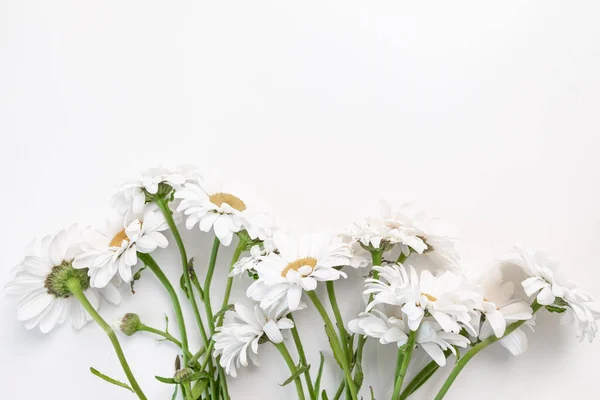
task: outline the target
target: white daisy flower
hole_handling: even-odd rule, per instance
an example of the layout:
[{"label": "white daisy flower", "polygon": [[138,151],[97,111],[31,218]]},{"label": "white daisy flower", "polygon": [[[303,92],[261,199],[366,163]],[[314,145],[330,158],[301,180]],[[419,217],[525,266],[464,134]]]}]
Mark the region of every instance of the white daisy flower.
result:
[{"label": "white daisy flower", "polygon": [[346,274],[335,268],[349,265],[352,252],[349,245],[344,243],[339,237],[323,235],[311,235],[302,237],[296,240],[286,234],[278,233],[273,239],[277,251],[261,258],[260,262],[254,267],[259,277],[247,290],[247,296],[260,303],[262,308],[269,308],[282,300],[292,312],[298,309],[303,291],[311,291],[316,289],[318,281],[329,281],[336,280],[341,277],[346,278]]},{"label": "white daisy flower", "polygon": [[427,219],[424,213],[414,212],[410,204],[405,204],[394,210],[389,203],[382,201],[380,215],[366,219],[363,223],[357,224],[346,236],[359,243],[364,247],[370,249],[381,249],[386,250],[394,246],[398,246],[401,254],[407,257],[413,252],[425,256],[440,268],[460,272],[458,262],[460,258],[455,248],[454,242],[451,238],[437,234],[432,228],[431,220]]},{"label": "white daisy flower", "polygon": [[450,350],[456,357],[457,354],[456,347],[466,348],[470,343],[469,339],[457,333],[451,332],[446,332],[436,321],[427,320],[422,323],[417,332],[416,341],[425,351],[439,366],[446,366],[446,357],[444,353],[446,350]]},{"label": "white daisy flower", "polygon": [[255,366],[259,365],[257,356],[259,343],[267,339],[276,344],[283,342],[284,338],[281,331],[293,328],[294,324],[291,320],[285,317],[288,311],[282,308],[273,309],[267,313],[256,304],[252,310],[240,304],[234,304],[235,311],[226,311],[223,326],[217,328],[214,337],[214,357],[221,356],[220,363],[227,373],[233,377],[237,377],[237,369],[241,366],[247,367],[249,358]]},{"label": "white daisy flower", "polygon": [[275,245],[272,239],[268,239],[260,244],[253,245],[250,250],[250,255],[242,258],[234,264],[232,271],[229,276],[235,276],[240,275],[248,271],[253,272],[260,261],[264,257],[272,253],[275,249]]},{"label": "white daisy flower", "polygon": [[400,317],[386,315],[384,312],[374,309],[369,312],[360,313],[358,318],[351,320],[348,324],[348,328],[350,332],[378,339],[381,344],[395,343],[400,347],[407,343],[409,330],[405,321],[400,314]]},{"label": "white daisy flower", "polygon": [[187,216],[186,227],[191,230],[197,223],[201,231],[208,232],[213,228],[216,235],[224,246],[230,246],[234,234],[243,230],[247,231],[251,239],[257,239],[264,240],[270,236],[273,228],[273,222],[268,214],[257,212],[251,208],[240,198],[230,192],[210,187],[205,183],[200,184],[188,183],[182,189],[177,191],[175,197],[182,200],[177,210],[182,212]]},{"label": "white daisy flower", "polygon": [[374,270],[379,271],[379,279],[369,278],[366,282],[364,295],[373,294],[373,300],[367,307],[367,311],[379,304],[386,304],[400,306],[408,318],[408,325],[412,331],[417,330],[426,313],[432,316],[442,327],[447,332],[459,333],[462,327],[467,327],[471,332],[475,329],[469,324],[473,310],[467,304],[472,294],[464,288],[467,286],[463,276],[447,271],[438,276],[434,276],[429,270],[423,270],[419,276],[413,267],[409,266],[408,273],[402,264],[388,264],[383,266],[375,266]]},{"label": "white daisy flower", "polygon": [[120,303],[121,297],[119,292],[110,282],[102,289],[92,289],[86,270],[73,269],[72,263],[74,258],[81,253],[80,245],[81,237],[77,226],[73,225],[70,229],[60,230],[57,234],[45,236],[40,243],[36,242],[27,254],[22,263],[16,266],[13,277],[5,287],[5,292],[10,295],[18,296],[17,317],[20,321],[24,321],[26,329],[31,329],[38,326],[41,331],[47,333],[57,325],[69,320],[76,329],[80,329],[92,318],[71,294],[66,283],[71,279],[77,279],[89,301],[95,309],[99,309],[99,295],[103,296],[106,300],[114,304]]},{"label": "white daisy flower", "polygon": [[525,293],[529,296],[535,295],[537,302],[541,305],[546,306],[552,311],[564,312],[563,323],[575,323],[577,336],[581,341],[587,337],[591,343],[599,329],[597,322],[600,318],[600,308],[592,296],[584,292],[574,284],[565,280],[558,272],[558,262],[550,257],[547,252],[517,245],[511,254],[503,258],[504,261],[515,264],[521,267],[529,277],[522,282]]},{"label": "white daisy flower", "polygon": [[[378,339],[381,344],[395,343],[399,348],[408,342],[408,337],[410,329],[407,323],[407,316],[397,308],[387,307],[385,313],[378,310],[373,310],[369,312],[361,313],[358,318],[351,321],[348,326],[349,330],[354,333],[367,336]],[[422,347],[433,360],[441,366],[446,365],[446,358],[443,351],[450,349],[456,356],[455,346],[466,348],[470,342],[468,338],[456,333],[443,331],[438,323],[429,319],[425,319],[420,325],[416,333],[416,344]]]},{"label": "white daisy flower", "polygon": [[84,232],[84,242],[82,246],[83,252],[74,259],[73,266],[80,269],[88,268],[92,286],[101,288],[108,284],[117,274],[124,282],[130,282],[133,277],[132,268],[138,263],[137,252],[150,253],[159,248],[165,248],[168,244],[167,239],[161,232],[169,228],[161,212],[156,205],[152,204],[144,209],[141,215],[128,214],[125,219],[117,218],[108,222],[105,228],[101,230],[89,229]]},{"label": "white daisy flower", "polygon": [[399,245],[405,248],[411,248],[420,253],[426,250],[427,246],[419,236],[419,232],[413,225],[413,220],[411,216],[406,213],[406,206],[403,206],[397,210],[393,210],[387,202],[382,201],[381,206],[380,215],[367,218],[361,223],[356,224],[348,233],[344,234],[365,247],[371,249],[388,249],[394,245]]},{"label": "white daisy flower", "polygon": [[183,184],[187,182],[198,182],[201,178],[197,171],[188,166],[183,166],[176,170],[173,170],[161,167],[150,169],[141,173],[137,179],[133,179],[125,182],[121,185],[111,199],[111,205],[120,213],[124,214],[130,212],[137,213],[141,213],[147,201],[147,195],[151,196],[160,193],[167,196],[171,191],[180,189]]}]

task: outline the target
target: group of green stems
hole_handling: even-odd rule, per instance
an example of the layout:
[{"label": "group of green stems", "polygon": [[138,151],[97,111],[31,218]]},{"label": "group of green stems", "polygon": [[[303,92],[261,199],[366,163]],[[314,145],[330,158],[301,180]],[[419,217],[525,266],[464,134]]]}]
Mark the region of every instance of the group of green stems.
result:
[{"label": "group of green stems", "polygon": [[[172,302],[180,334],[179,340],[168,333],[142,324],[138,330],[149,332],[173,343],[181,349],[183,358],[183,369],[187,374],[175,374],[176,379],[160,378],[161,381],[179,385],[185,400],[207,400],[230,399],[224,370],[212,355],[214,343],[212,339],[215,329],[223,323],[223,311],[228,307],[233,281],[232,277],[228,277],[225,293],[220,311],[216,317],[211,306],[210,292],[220,241],[215,238],[203,287],[187,257],[186,250],[166,199],[158,196],[155,201],[162,212],[174,237],[180,252],[186,296],[190,302],[202,339],[202,347],[193,355],[189,349],[186,327],[179,298],[174,288],[160,267],[149,254],[138,253],[138,257],[150,269],[165,288]],[[355,346],[354,335],[350,336],[346,330],[335,295],[334,282],[330,281],[325,284],[335,321],[335,325],[315,291],[306,292],[324,321],[327,336],[335,359],[342,370],[344,377],[332,399],[337,400],[345,393],[346,400],[359,400],[358,394],[363,382],[362,360],[366,336],[359,336]],[[304,376],[310,400],[330,399],[325,391],[319,393],[323,361],[322,357],[316,381],[312,380],[310,370],[297,328],[295,323],[291,333],[299,357],[296,363],[283,342],[275,345],[289,368],[300,400],[306,399],[303,385],[300,376]],[[415,345],[416,332],[410,332],[407,344],[399,348],[396,367],[392,400],[402,400],[407,398],[422,386],[440,367],[433,361],[426,365],[402,390],[405,377]],[[74,279],[68,282],[71,292],[109,337],[129,384],[116,383],[131,390],[142,400],[148,400],[133,375],[114,331],[95,310],[86,297],[79,281]],[[469,360],[486,347],[502,339],[492,336],[477,343],[459,359],[434,400],[441,400]],[[249,245],[246,237],[241,235],[230,265],[230,270]],[[376,249],[371,251],[373,265],[381,265],[383,250]],[[204,305],[208,331],[205,327],[195,295],[194,288]],[[504,337],[523,325],[526,321],[517,321],[507,327]],[[534,313],[542,307],[535,301],[532,305]],[[402,263],[408,256],[401,254],[397,261]],[[377,278],[378,272],[373,269],[373,277]],[[445,354],[447,358],[451,354],[449,350]],[[288,318],[294,320],[291,313]],[[370,396],[374,398],[373,389]]]}]

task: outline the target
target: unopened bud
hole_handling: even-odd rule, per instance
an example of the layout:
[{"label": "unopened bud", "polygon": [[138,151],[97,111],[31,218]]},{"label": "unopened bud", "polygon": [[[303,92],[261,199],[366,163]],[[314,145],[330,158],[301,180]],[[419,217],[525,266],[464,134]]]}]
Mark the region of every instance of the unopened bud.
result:
[{"label": "unopened bud", "polygon": [[141,321],[138,315],[133,313],[126,313],[121,321],[120,329],[125,335],[130,336],[139,331],[142,325]]}]

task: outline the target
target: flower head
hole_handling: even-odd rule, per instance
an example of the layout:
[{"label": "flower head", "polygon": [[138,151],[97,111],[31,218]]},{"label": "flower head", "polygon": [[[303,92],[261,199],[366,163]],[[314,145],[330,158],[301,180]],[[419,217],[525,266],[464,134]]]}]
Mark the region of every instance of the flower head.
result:
[{"label": "flower head", "polygon": [[73,260],[81,251],[81,238],[78,226],[74,225],[68,229],[64,229],[53,235],[45,236],[40,242],[36,242],[23,261],[15,267],[13,279],[5,285],[5,292],[18,297],[19,301],[17,305],[17,318],[25,323],[26,329],[31,329],[38,325],[41,331],[46,333],[69,318],[73,326],[78,329],[84,326],[91,318],[82,306],[72,295],[69,288],[70,280],[76,280],[83,290],[89,301],[96,310],[99,306],[99,295],[103,296],[108,301],[117,305],[121,299],[120,293],[110,282],[101,290],[92,288],[86,270],[79,270],[72,267]]},{"label": "flower head", "polygon": [[273,228],[273,222],[268,214],[258,212],[247,204],[243,199],[232,193],[221,188],[214,188],[205,183],[189,183],[175,193],[175,197],[182,200],[177,209],[187,215],[186,227],[191,230],[197,223],[201,231],[208,232],[214,228],[215,234],[224,246],[230,245],[234,234],[243,230],[247,231],[251,239],[257,239],[264,240],[269,237]]},{"label": "flower head", "polygon": [[277,250],[261,258],[254,268],[258,275],[258,279],[250,285],[246,295],[256,301],[260,301],[261,307],[268,308],[282,301],[292,311],[299,309],[302,292],[315,290],[319,281],[331,281],[347,277],[345,273],[335,267],[349,265],[352,253],[349,245],[342,242],[341,238],[333,236],[321,235],[313,235],[305,236],[295,239],[286,234],[279,233],[274,236],[273,242]]},{"label": "flower head", "polygon": [[227,373],[233,377],[237,377],[237,368],[248,365],[249,358],[255,366],[259,365],[257,356],[259,344],[264,340],[268,340],[274,343],[281,343],[284,339],[281,330],[292,329],[294,325],[291,319],[285,318],[287,310],[281,307],[266,312],[257,305],[252,309],[236,303],[234,309],[226,312],[223,326],[217,328],[214,337],[215,344],[214,357],[221,356],[220,363]]},{"label": "flower head", "polygon": [[535,295],[536,300],[539,304],[547,307],[550,311],[564,313],[563,323],[575,323],[576,333],[579,339],[583,340],[587,337],[591,343],[599,329],[597,322],[600,318],[600,309],[592,296],[582,290],[573,283],[565,280],[560,274],[557,261],[551,258],[548,253],[523,246],[517,244],[511,254],[503,258],[504,261],[515,264],[521,267],[529,277],[521,283],[528,297]]},{"label": "flower head", "polygon": [[159,195],[167,197],[171,194],[173,190],[178,190],[185,182],[198,182],[201,178],[197,171],[189,167],[184,166],[176,170],[160,167],[150,169],[141,173],[138,178],[124,182],[113,196],[111,200],[111,205],[120,213],[124,214],[130,212],[137,213],[141,213],[146,203],[152,200],[154,196]]},{"label": "flower head", "polygon": [[428,258],[442,269],[459,270],[458,264],[459,256],[455,249],[453,241],[448,237],[437,234],[431,227],[431,223],[423,213],[414,212],[409,204],[405,204],[397,208],[392,208],[389,203],[381,201],[380,215],[368,218],[363,222],[355,225],[353,229],[345,235],[369,250],[388,250],[395,246],[399,247],[401,253],[408,257],[412,252]]},{"label": "flower head", "polygon": [[128,214],[125,218],[117,217],[109,221],[103,230],[89,229],[83,232],[84,240],[82,244],[83,251],[74,259],[73,266],[77,268],[88,268],[92,287],[103,287],[110,282],[117,273],[124,282],[129,282],[133,279],[132,267],[138,263],[137,252],[150,253],[159,248],[165,248],[168,244],[167,239],[161,232],[169,228],[162,214],[156,205],[150,205],[144,209],[141,215]]},{"label": "flower head", "polygon": [[474,304],[473,297],[478,296],[468,287],[463,276],[447,271],[435,277],[429,270],[423,270],[420,275],[410,265],[407,270],[402,264],[389,264],[382,266],[375,266],[374,270],[379,273],[379,277],[366,279],[364,295],[373,294],[373,301],[367,306],[367,311],[371,309],[378,304],[387,304],[401,307],[408,319],[408,325],[411,330],[417,330],[423,319],[427,315],[431,315],[446,332],[458,333],[464,327],[471,331],[475,330],[469,323],[472,317]]}]

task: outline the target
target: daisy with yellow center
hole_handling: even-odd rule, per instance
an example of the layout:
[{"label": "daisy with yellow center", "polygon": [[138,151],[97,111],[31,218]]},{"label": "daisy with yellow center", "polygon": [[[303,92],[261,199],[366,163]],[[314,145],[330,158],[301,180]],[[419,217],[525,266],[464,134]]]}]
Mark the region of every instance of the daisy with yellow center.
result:
[{"label": "daisy with yellow center", "polygon": [[282,233],[277,233],[273,239],[274,245],[277,250],[261,258],[254,268],[259,278],[251,284],[247,291],[247,295],[254,300],[259,301],[262,308],[270,308],[283,302],[292,312],[301,307],[302,292],[315,290],[319,281],[331,281],[346,277],[345,273],[336,268],[349,265],[352,253],[349,245],[344,243],[340,238],[324,235],[312,235],[301,237],[297,239]]},{"label": "daisy with yellow center", "polygon": [[83,252],[73,261],[73,266],[80,269],[88,268],[91,286],[101,288],[105,286],[117,275],[125,282],[130,282],[133,276],[132,269],[138,262],[137,252],[149,253],[160,247],[165,248],[169,242],[161,232],[169,228],[160,211],[155,205],[147,205],[141,215],[131,214],[125,218],[117,216],[108,222],[103,230],[90,229],[84,232]]},{"label": "daisy with yellow center", "polygon": [[247,231],[252,239],[258,238],[263,240],[269,236],[272,224],[266,214],[257,213],[248,207],[244,198],[233,192],[210,187],[206,182],[200,183],[189,183],[175,193],[175,197],[182,200],[177,209],[186,216],[186,227],[191,230],[197,223],[200,231],[207,232],[214,228],[215,234],[223,245],[227,246],[231,244],[234,234],[243,230]]},{"label": "daisy with yellow center", "polygon": [[379,274],[378,279],[372,278],[366,280],[364,295],[373,295],[373,299],[367,307],[367,312],[379,304],[384,304],[401,307],[402,311],[407,316],[409,329],[415,332],[423,320],[427,315],[431,315],[440,325],[444,331],[459,333],[463,327],[474,334],[475,330],[471,325],[471,318],[476,314],[473,308],[481,303],[482,295],[469,289],[463,276],[450,272],[445,272],[437,276],[424,269],[419,275],[413,267],[395,263],[373,267]]}]

